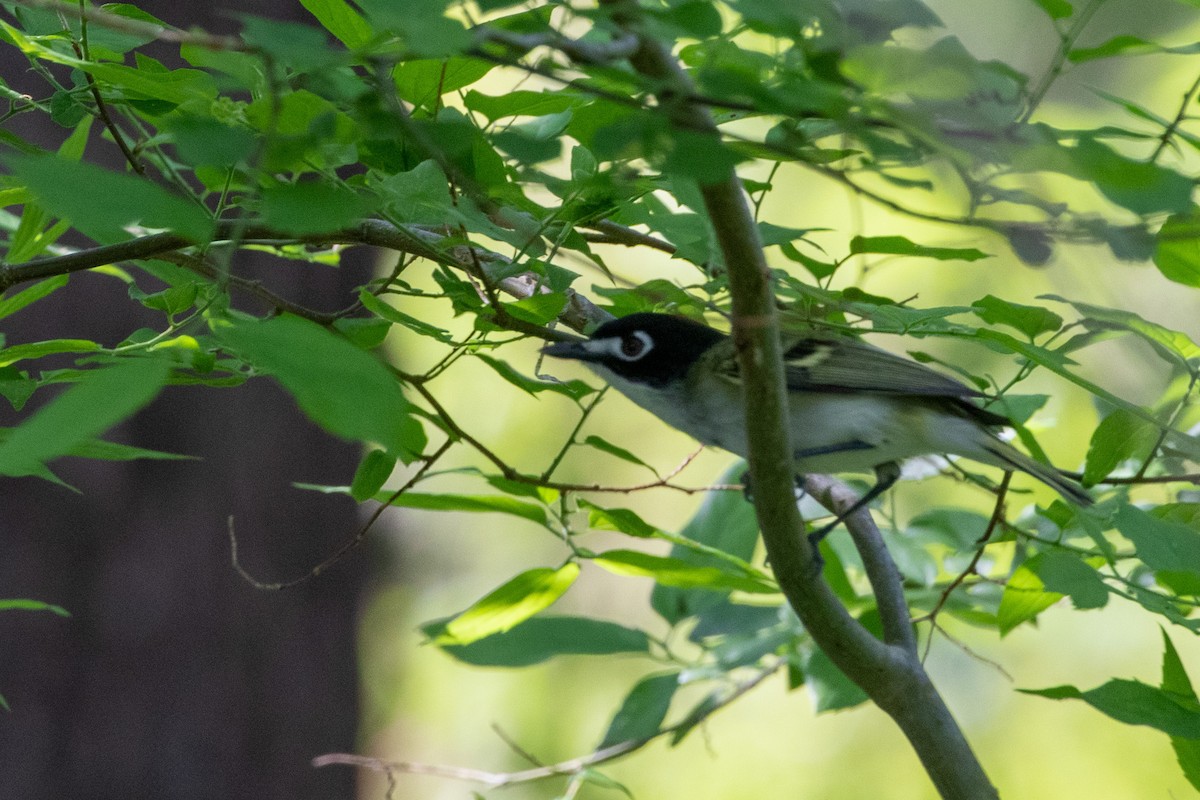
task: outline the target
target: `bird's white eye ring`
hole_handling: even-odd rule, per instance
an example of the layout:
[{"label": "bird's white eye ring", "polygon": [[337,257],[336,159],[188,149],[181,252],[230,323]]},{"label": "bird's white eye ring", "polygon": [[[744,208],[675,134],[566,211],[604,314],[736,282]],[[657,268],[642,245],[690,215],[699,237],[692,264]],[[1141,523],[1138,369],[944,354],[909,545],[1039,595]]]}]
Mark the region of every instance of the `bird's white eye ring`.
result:
[{"label": "bird's white eye ring", "polygon": [[653,341],[647,333],[641,330],[632,332],[620,340],[617,350],[616,355],[623,360],[633,362],[643,357],[653,348]]}]

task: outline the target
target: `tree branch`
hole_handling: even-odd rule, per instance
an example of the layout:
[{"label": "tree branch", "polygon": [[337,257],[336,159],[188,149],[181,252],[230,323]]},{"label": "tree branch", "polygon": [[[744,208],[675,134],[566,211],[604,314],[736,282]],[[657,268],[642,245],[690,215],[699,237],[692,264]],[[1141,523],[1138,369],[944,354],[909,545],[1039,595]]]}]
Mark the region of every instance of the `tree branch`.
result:
[{"label": "tree branch", "polygon": [[[476,271],[479,264],[506,269],[512,262],[503,255],[463,245],[446,246],[443,234],[417,227],[400,227],[380,220],[368,219],[346,230],[298,237],[253,223],[238,230],[238,221],[220,221],[211,244],[227,242],[236,232],[239,242],[266,241],[278,244],[304,244],[323,246],[337,244],[373,246],[416,256],[468,273]],[[22,283],[126,261],[155,258],[178,263],[207,277],[214,275],[194,256],[181,252],[198,244],[174,233],[157,233],[110,245],[105,245],[19,264],[0,264],[0,292]],[[560,323],[579,332],[611,317],[583,296],[568,290],[568,305],[559,316]],[[309,310],[290,302],[253,281],[230,277],[230,284],[252,293],[281,309],[327,325],[337,316]],[[551,292],[539,275],[528,272],[506,277],[496,282],[497,288],[518,299]],[[510,317],[503,322],[513,330],[551,340],[571,339],[569,335],[527,324]]]},{"label": "tree branch", "polygon": [[[885,643],[896,645],[913,654],[917,654],[917,642],[909,608],[903,590],[902,578],[868,509],[863,508],[844,520],[862,560],[864,568],[872,588],[881,617]],[[804,481],[804,489],[820,503],[838,514],[851,507],[857,498],[853,491],[843,483],[825,475],[807,475]]]},{"label": "tree branch", "polygon": [[[787,401],[772,285],[756,226],[738,177],[731,170],[727,178],[700,186],[708,216],[725,259],[733,308],[733,334],[744,385],[750,471],[756,487],[756,511],[771,566],[788,600],[815,641],[833,662],[901,726],[943,798],[979,800],[998,796],[919,661],[914,647],[881,643],[853,619],[815,572],[815,554],[806,537],[792,493],[793,470],[786,418]],[[689,130],[704,130],[716,139],[718,132],[705,107],[687,101],[692,82],[666,46],[640,32],[640,8],[631,0],[600,0],[619,26],[639,36],[640,47],[630,60],[636,70],[663,85],[658,98],[676,126]],[[874,585],[874,580],[891,580],[877,563],[880,553],[874,545],[867,551],[874,559],[872,580],[881,603],[888,602],[891,634],[907,645],[911,640],[899,633],[894,603],[896,587]]]}]

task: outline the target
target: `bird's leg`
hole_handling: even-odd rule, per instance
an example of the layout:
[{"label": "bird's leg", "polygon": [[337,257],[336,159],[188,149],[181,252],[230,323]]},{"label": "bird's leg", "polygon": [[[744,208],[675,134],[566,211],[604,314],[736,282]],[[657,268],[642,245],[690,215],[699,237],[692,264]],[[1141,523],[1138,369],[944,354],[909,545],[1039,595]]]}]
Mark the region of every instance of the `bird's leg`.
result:
[{"label": "bird's leg", "polygon": [[809,534],[808,539],[815,552],[821,541],[841,523],[893,486],[900,476],[900,468],[898,462],[887,462],[875,467],[876,483],[864,494],[848,508],[836,516],[834,520]]}]

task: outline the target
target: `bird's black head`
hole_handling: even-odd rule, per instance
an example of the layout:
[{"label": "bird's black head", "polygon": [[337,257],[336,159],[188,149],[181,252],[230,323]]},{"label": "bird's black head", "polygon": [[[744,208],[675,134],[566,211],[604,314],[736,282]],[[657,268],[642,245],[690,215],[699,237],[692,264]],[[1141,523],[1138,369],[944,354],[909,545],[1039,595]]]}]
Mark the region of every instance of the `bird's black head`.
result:
[{"label": "bird's black head", "polygon": [[603,367],[628,380],[652,386],[661,386],[683,378],[689,368],[709,349],[726,338],[724,334],[700,323],[671,315],[652,313],[635,313],[606,323],[597,328],[587,341],[552,344],[542,349],[543,353],[555,357],[579,360]]}]

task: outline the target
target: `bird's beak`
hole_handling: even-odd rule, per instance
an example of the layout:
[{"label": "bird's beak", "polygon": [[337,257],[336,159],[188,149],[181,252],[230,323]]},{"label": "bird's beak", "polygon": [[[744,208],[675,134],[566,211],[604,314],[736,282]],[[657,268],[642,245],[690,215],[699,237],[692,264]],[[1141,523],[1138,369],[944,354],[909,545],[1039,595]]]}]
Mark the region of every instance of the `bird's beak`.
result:
[{"label": "bird's beak", "polygon": [[587,341],[566,341],[556,342],[545,346],[539,351],[544,355],[564,359],[587,361],[594,360],[596,355],[587,347]]}]

